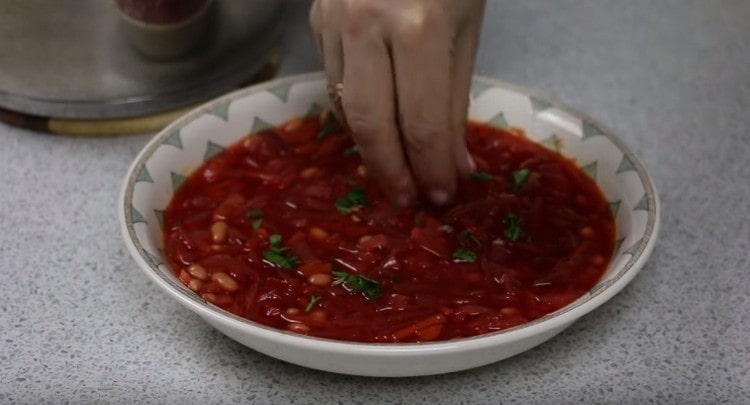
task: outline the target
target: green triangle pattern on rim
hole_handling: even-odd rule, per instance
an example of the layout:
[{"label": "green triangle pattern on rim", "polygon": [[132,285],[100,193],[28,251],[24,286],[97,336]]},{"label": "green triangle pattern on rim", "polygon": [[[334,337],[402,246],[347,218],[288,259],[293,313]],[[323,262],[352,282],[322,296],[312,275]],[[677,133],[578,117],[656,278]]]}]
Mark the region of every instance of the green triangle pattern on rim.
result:
[{"label": "green triangle pattern on rim", "polygon": [[508,130],[510,127],[505,117],[503,112],[499,112],[487,122],[490,125],[499,128]]},{"label": "green triangle pattern on rim", "polygon": [[560,137],[556,135],[553,135],[541,141],[540,143],[549,149],[553,150],[559,153],[561,149],[562,141]]},{"label": "green triangle pattern on rim", "polygon": [[531,96],[530,95],[530,99],[533,113],[535,114],[549,109],[552,107],[552,103],[548,101],[536,98],[537,97]]},{"label": "green triangle pattern on rim", "polygon": [[617,240],[616,240],[613,253],[616,254],[618,253],[625,239],[624,237]]},{"label": "green triangle pattern on rim", "polygon": [[595,161],[593,162],[582,167],[581,166],[581,170],[585,172],[589,177],[595,180],[596,180],[597,176],[597,169],[598,163],[599,162]]},{"label": "green triangle pattern on rim", "polygon": [[268,91],[279,98],[282,102],[286,103],[288,99],[289,92],[292,85],[293,84],[285,82],[278,85],[268,89]]},{"label": "green triangle pattern on rim", "polygon": [[146,219],[145,218],[135,207],[131,205],[131,219],[133,224],[138,223],[147,223]]},{"label": "green triangle pattern on rim", "polygon": [[158,268],[159,266],[163,264],[163,262],[156,256],[145,249],[142,250],[146,257],[148,262],[153,265],[153,266]]},{"label": "green triangle pattern on rim", "polygon": [[633,209],[635,211],[641,210],[644,211],[648,211],[650,206],[648,196],[649,195],[645,194],[643,196],[635,206]]},{"label": "green triangle pattern on rim", "polygon": [[256,133],[259,132],[274,128],[272,127],[274,126],[258,117],[254,117],[253,124],[251,130],[252,133]]},{"label": "green triangle pattern on rim", "polygon": [[316,103],[313,103],[309,109],[306,114],[306,117],[318,117],[323,110],[323,107]]},{"label": "green triangle pattern on rim", "polygon": [[164,140],[163,144],[166,145],[170,145],[175,147],[179,149],[183,149],[183,146],[179,130],[177,130]]},{"label": "green triangle pattern on rim", "polygon": [[207,144],[206,151],[204,155],[204,161],[207,161],[211,159],[215,156],[223,151],[224,149],[223,147],[211,141],[208,141]]},{"label": "green triangle pattern on rim", "polygon": [[144,165],[139,172],[135,180],[136,184],[138,182],[143,182],[154,183],[154,182],[146,166]]},{"label": "green triangle pattern on rim", "polygon": [[172,172],[170,172],[171,176],[171,180],[173,188],[173,192],[177,192],[184,182],[185,182],[186,178],[185,176]]},{"label": "green triangle pattern on rim", "polygon": [[602,136],[604,135],[602,131],[601,131],[596,127],[590,123],[586,121],[584,121],[582,127],[583,140],[585,140],[589,138],[598,136]]},{"label": "green triangle pattern on rim", "polygon": [[164,211],[162,210],[154,210],[155,217],[156,217],[161,229],[163,229],[164,225]]},{"label": "green triangle pattern on rim", "polygon": [[209,114],[213,115],[225,121],[228,121],[228,119],[230,103],[223,103],[225,104],[221,104],[209,112]]},{"label": "green triangle pattern on rim", "polygon": [[609,205],[610,211],[611,211],[613,216],[616,217],[618,212],[621,205],[621,200],[616,201],[610,202],[609,201]]},{"label": "green triangle pattern on rim", "polygon": [[486,91],[493,87],[495,87],[491,84],[485,83],[483,82],[477,81],[472,84],[471,89],[471,96],[472,98],[476,98],[480,96]]},{"label": "green triangle pattern on rim", "polygon": [[629,171],[634,171],[635,167],[633,163],[627,155],[623,155],[622,161],[621,162],[617,169],[616,174],[618,174]]},{"label": "green triangle pattern on rim", "polygon": [[639,240],[629,248],[622,253],[624,254],[628,254],[634,257],[639,248],[641,244],[643,239],[641,239]]}]

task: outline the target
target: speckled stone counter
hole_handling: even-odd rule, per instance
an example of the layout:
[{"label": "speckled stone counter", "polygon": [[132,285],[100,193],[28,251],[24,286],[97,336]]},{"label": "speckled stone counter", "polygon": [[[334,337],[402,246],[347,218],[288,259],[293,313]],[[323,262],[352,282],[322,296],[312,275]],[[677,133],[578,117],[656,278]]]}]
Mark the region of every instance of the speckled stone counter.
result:
[{"label": "speckled stone counter", "polygon": [[[503,362],[456,374],[412,379],[374,379],[342,376],[300,368],[258,354],[221,335],[152,285],[136,268],[121,243],[115,208],[122,175],[149,135],[101,139],[73,139],[33,133],[0,124],[0,403],[317,403],[663,403],[750,403],[750,140],[750,2],[743,0],[528,0],[521,2],[489,0],[478,72],[546,92],[595,117],[622,134],[654,175],[664,204],[662,234],[652,257],[639,276],[622,293],[546,344]],[[306,2],[296,2],[287,19],[288,46],[281,75],[319,69],[305,23]]]}]

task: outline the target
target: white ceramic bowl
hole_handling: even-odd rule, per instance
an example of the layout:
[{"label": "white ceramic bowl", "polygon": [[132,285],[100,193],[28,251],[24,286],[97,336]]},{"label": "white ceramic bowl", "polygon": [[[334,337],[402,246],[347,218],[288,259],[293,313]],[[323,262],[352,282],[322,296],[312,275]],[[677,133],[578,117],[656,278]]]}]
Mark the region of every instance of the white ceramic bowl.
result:
[{"label": "white ceramic bowl", "polygon": [[229,337],[257,351],[298,365],[340,373],[373,376],[413,376],[452,372],[492,363],[527,350],[553,337],[579,318],[605,302],[620,291],[639,271],[652,251],[659,227],[659,200],[651,178],[637,159],[621,141],[591,119],[560,104],[531,94],[525,90],[487,78],[475,78],[472,90],[471,119],[499,126],[512,126],[524,129],[529,137],[580,162],[580,166],[594,178],[609,200],[616,219],[617,243],[615,255],[601,281],[589,292],[564,308],[534,321],[505,330],[475,337],[430,343],[404,344],[363,344],[309,337],[275,329],[240,318],[208,303],[188,289],[173,275],[164,263],[161,228],[162,212],[187,174],[223,149],[250,133],[285,122],[292,117],[316,113],[328,104],[323,74],[315,73],[276,80],[231,93],[194,110],[176,121],[152,139],[136,159],[125,178],[118,210],[125,243],[138,266],[163,290]]}]

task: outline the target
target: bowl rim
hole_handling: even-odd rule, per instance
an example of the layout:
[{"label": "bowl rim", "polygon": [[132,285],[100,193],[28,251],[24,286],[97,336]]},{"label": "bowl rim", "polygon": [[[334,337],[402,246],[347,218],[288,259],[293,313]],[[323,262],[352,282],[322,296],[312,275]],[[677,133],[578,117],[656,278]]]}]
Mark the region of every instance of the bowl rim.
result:
[{"label": "bowl rim", "polygon": [[566,326],[603,304],[624,288],[637,274],[651,255],[659,233],[661,218],[661,203],[653,180],[637,157],[614,132],[586,114],[572,108],[554,98],[526,88],[489,77],[474,75],[473,81],[509,90],[549,102],[550,106],[584,120],[598,130],[625,155],[629,158],[645,190],[649,203],[648,215],[645,234],[627,262],[602,288],[589,291],[587,298],[539,318],[511,328],[475,336],[442,341],[413,343],[375,343],[346,341],[302,335],[267,326],[235,315],[209,303],[191,291],[186,290],[173,274],[168,275],[151,262],[135,233],[130,208],[137,175],[156,150],[174,132],[219,106],[269,89],[282,84],[291,84],[325,79],[325,72],[320,71],[279,78],[225,94],[194,109],[177,119],[154,136],[138,154],[129,168],[123,182],[117,208],[122,236],[129,253],[142,271],[162,289],[198,315],[232,328],[242,330],[256,337],[273,340],[278,343],[292,345],[302,349],[321,350],[333,353],[353,353],[383,356],[394,356],[406,353],[423,354],[439,352],[444,353],[486,348],[518,341]]}]

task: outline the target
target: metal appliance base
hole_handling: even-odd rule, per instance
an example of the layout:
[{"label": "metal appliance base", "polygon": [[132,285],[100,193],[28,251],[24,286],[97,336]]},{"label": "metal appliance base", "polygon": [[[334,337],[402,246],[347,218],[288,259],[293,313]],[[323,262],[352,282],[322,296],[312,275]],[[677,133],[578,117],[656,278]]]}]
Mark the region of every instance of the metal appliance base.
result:
[{"label": "metal appliance base", "polygon": [[3,0],[0,6],[0,108],[37,116],[73,119],[95,119],[130,117],[158,113],[203,101],[234,88],[248,80],[267,63],[270,52],[280,41],[279,17],[280,7],[278,1],[215,0],[212,5],[211,26],[204,43],[184,58],[167,62],[151,60],[136,51],[123,34],[114,0]]}]

